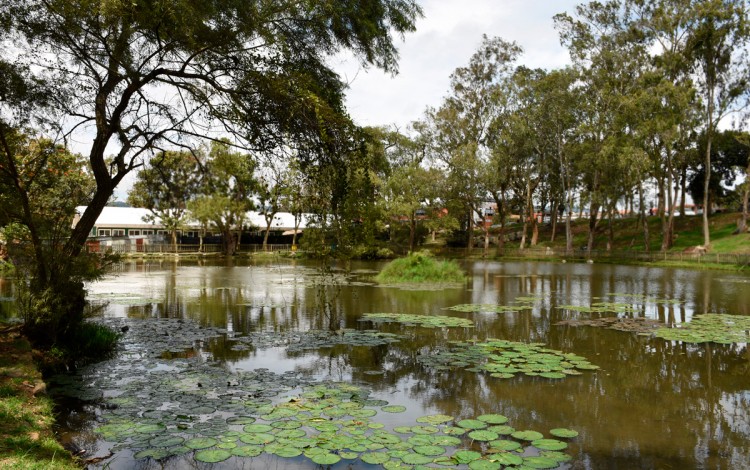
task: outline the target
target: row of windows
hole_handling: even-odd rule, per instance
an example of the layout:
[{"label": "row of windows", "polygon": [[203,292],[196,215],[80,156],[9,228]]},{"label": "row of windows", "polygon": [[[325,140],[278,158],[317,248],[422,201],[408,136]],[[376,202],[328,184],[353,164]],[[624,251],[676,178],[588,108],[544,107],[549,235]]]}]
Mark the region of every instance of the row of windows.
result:
[{"label": "row of windows", "polygon": [[[128,229],[127,234],[130,236],[151,235],[155,234],[167,236],[170,233],[166,230],[156,230],[156,231],[148,229]],[[120,236],[126,236],[126,229],[105,229],[99,228],[96,232],[96,236],[111,236],[115,237]],[[199,231],[177,231],[177,236],[181,235],[190,238],[199,238]],[[213,236],[217,237],[222,235],[220,233],[216,233],[210,234],[210,233],[205,236]]]}]

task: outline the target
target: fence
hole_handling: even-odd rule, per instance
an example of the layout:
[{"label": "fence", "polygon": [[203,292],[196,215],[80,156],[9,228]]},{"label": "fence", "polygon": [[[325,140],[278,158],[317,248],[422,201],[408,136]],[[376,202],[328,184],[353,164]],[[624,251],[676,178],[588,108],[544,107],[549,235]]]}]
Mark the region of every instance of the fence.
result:
[{"label": "fence", "polygon": [[[750,266],[750,254],[703,253],[666,252],[624,251],[608,252],[604,250],[592,250],[589,256],[586,250],[575,250],[570,254],[564,249],[541,248],[536,247],[521,250],[509,248],[502,250],[491,248],[488,253],[488,257],[541,259],[550,258],[558,258],[576,260],[596,259],[618,261],[637,261],[648,262],[661,261],[721,264],[728,264],[742,266]],[[464,256],[481,257],[484,253],[484,248],[474,248],[470,251],[465,248],[443,248],[435,250],[436,254],[448,256]]]}]

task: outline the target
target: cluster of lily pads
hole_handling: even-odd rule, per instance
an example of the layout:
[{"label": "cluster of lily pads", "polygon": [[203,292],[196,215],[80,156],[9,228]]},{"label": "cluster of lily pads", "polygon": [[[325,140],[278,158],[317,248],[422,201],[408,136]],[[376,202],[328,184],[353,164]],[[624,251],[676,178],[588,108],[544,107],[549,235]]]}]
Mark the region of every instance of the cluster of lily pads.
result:
[{"label": "cluster of lily pads", "polygon": [[488,304],[462,304],[446,308],[449,310],[461,312],[477,312],[498,313],[517,312],[532,309],[532,305],[524,304],[526,305],[510,305]]},{"label": "cluster of lily pads", "polygon": [[642,317],[636,317],[632,318],[624,317],[603,317],[605,318],[585,319],[569,319],[560,321],[554,324],[560,326],[564,325],[577,327],[578,326],[585,326],[600,327],[620,331],[633,332],[644,335],[649,335],[653,330],[665,326],[662,322],[655,320]]},{"label": "cluster of lily pads", "polygon": [[108,303],[119,305],[132,306],[142,306],[160,302],[162,301],[161,299],[145,297],[141,295],[132,293],[91,293],[86,297],[95,304]]},{"label": "cluster of lily pads", "polygon": [[496,378],[511,378],[517,375],[536,376],[552,379],[561,379],[571,375],[582,375],[581,370],[595,370],[599,367],[590,363],[586,358],[570,353],[544,348],[542,343],[523,343],[504,340],[492,339],[483,342],[451,342],[450,349],[433,351],[428,354],[420,355],[418,359],[424,365],[440,370],[460,368],[475,372],[485,372]]},{"label": "cluster of lily pads", "polygon": [[231,349],[237,350],[248,349],[249,344],[260,348],[269,347],[284,347],[290,352],[321,349],[338,345],[361,346],[376,346],[390,344],[399,341],[400,336],[394,333],[382,332],[375,330],[365,330],[344,329],[335,331],[325,330],[311,330],[303,332],[290,331],[286,332],[254,332],[233,338],[234,344]]},{"label": "cluster of lily pads", "polygon": [[[575,312],[584,313],[631,313],[639,310],[643,305],[648,304],[662,305],[669,304],[675,305],[683,302],[676,299],[662,299],[641,294],[615,293],[608,293],[606,297],[595,297],[594,300],[600,300],[597,302],[593,302],[588,305],[562,305],[557,307],[558,309]],[[613,302],[609,300],[611,297],[620,298],[628,300],[627,302]]]},{"label": "cluster of lily pads", "polygon": [[469,319],[445,316],[420,315],[397,313],[366,313],[361,317],[360,321],[370,321],[374,323],[382,323],[395,322],[413,326],[416,325],[427,328],[450,327],[458,327],[469,328],[474,327],[474,323]]},{"label": "cluster of lily pads", "polygon": [[503,467],[554,468],[572,458],[562,451],[569,445],[560,439],[576,437],[577,431],[562,428],[550,430],[550,434],[558,438],[548,438],[536,431],[515,429],[507,424],[508,418],[498,414],[486,414],[470,419],[458,419],[444,415],[430,415],[419,418],[414,426],[397,426],[391,431],[372,419],[379,412],[397,413],[405,411],[405,407],[370,398],[367,389],[350,384],[330,383],[310,386],[301,393],[277,404],[253,405],[241,415],[227,418],[215,418],[189,426],[153,420],[149,422],[115,421],[99,427],[96,432],[109,440],[125,439],[136,452],[135,458],[160,460],[193,452],[193,458],[199,462],[214,463],[233,458],[255,457],[265,453],[284,458],[305,456],[317,465],[331,465],[343,460],[358,461],[391,469],[406,469],[416,465],[467,466],[472,469],[499,469]]},{"label": "cluster of lily pads", "polygon": [[668,340],[695,343],[713,342],[722,344],[743,343],[750,343],[750,316],[709,313],[694,316],[690,322],[682,324],[678,327],[670,328],[664,327],[655,331],[654,336]]}]

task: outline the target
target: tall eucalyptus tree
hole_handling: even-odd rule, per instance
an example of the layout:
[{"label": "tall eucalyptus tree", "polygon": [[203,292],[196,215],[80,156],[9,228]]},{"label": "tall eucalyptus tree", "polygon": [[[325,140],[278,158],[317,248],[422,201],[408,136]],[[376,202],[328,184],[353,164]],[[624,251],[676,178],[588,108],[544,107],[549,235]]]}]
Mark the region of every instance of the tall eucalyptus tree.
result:
[{"label": "tall eucalyptus tree", "polygon": [[[467,66],[457,68],[451,76],[450,93],[441,107],[428,113],[434,126],[434,149],[436,158],[444,165],[448,172],[448,180],[453,182],[454,194],[463,204],[468,215],[469,248],[473,247],[474,215],[484,222],[485,218],[483,204],[488,196],[484,182],[484,175],[488,170],[489,153],[487,143],[490,128],[498,113],[502,83],[512,74],[514,63],[523,51],[516,43],[484,36],[480,46],[470,59]],[[485,254],[489,243],[489,227],[484,223]]]}]

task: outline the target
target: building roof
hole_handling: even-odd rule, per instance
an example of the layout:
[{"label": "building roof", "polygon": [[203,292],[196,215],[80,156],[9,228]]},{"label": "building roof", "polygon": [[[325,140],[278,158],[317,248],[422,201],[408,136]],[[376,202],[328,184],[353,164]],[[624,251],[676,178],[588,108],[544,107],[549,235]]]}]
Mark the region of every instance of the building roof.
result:
[{"label": "building roof", "polygon": [[[151,212],[147,209],[142,208],[105,206],[95,224],[97,228],[163,229],[160,218],[155,217],[153,222],[144,222],[144,217],[150,216]],[[271,226],[272,230],[294,230],[294,215],[287,212],[278,212],[274,217]],[[250,210],[246,215],[246,224],[265,231],[266,223],[263,214]],[[301,220],[298,229],[303,231],[308,225],[312,219],[312,214],[302,214]],[[75,226],[85,210],[87,206],[77,206],[73,226]],[[198,222],[188,220],[184,228],[199,228]]]},{"label": "building roof", "polygon": [[[161,221],[157,216],[153,222],[148,222],[144,221],[144,217],[152,215],[148,209],[142,208],[105,206],[97,220],[94,226],[101,228],[161,228]],[[78,206],[76,209],[76,216],[74,217],[73,226],[75,226],[85,210],[87,206]]]}]

